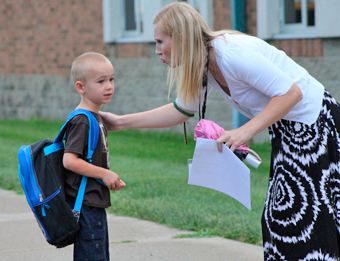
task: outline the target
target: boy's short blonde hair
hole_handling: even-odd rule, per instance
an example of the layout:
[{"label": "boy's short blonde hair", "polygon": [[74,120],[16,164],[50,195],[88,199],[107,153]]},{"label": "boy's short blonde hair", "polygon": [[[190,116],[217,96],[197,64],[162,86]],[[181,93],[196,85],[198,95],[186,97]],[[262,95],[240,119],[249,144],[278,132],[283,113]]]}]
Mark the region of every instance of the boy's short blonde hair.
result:
[{"label": "boy's short blonde hair", "polygon": [[86,52],[79,56],[73,61],[71,69],[71,78],[74,84],[77,81],[82,81],[80,82],[85,83],[89,68],[91,68],[92,67],[94,62],[107,62],[111,63],[109,59],[103,55],[99,53],[95,52]]}]

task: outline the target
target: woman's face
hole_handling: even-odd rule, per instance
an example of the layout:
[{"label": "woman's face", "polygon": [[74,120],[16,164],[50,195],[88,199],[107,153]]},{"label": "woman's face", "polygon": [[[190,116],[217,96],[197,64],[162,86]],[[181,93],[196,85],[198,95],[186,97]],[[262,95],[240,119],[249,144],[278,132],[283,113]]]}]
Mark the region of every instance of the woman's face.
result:
[{"label": "woman's face", "polygon": [[170,66],[171,62],[171,45],[172,41],[171,37],[162,30],[156,25],[154,25],[154,38],[156,42],[156,52],[155,50],[156,55],[160,56],[161,61],[169,66]]}]

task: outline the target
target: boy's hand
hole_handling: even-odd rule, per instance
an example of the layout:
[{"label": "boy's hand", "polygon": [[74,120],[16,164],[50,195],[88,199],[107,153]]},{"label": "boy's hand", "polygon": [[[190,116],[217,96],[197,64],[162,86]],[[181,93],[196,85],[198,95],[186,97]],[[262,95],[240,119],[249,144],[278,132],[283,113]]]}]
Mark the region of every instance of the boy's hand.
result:
[{"label": "boy's hand", "polygon": [[126,187],[126,185],[124,181],[120,180],[119,181],[119,186],[114,188],[113,190],[116,191],[120,190],[122,188]]},{"label": "boy's hand", "polygon": [[125,182],[121,180],[120,181],[120,188],[125,188],[126,186]]},{"label": "boy's hand", "polygon": [[107,187],[111,190],[117,191],[122,188],[126,186],[126,184],[121,180],[120,180],[119,176],[115,173],[109,170],[108,169],[106,174],[105,172],[104,178],[102,180]]},{"label": "boy's hand", "polygon": [[102,168],[91,164],[78,157],[78,155],[74,153],[64,153],[63,160],[63,164],[65,168],[70,170],[81,175],[93,178],[102,180],[102,181],[107,188],[111,190],[118,190],[125,187],[127,185],[122,181],[121,181],[118,175],[108,169]]}]

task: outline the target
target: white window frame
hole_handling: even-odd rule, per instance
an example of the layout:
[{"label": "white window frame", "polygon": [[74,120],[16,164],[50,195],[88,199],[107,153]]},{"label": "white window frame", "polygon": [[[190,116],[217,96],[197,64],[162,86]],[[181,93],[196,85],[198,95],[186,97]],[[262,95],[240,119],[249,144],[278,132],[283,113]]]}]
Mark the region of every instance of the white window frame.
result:
[{"label": "white window frame", "polygon": [[[125,30],[125,7],[124,0],[103,0],[103,37],[105,43],[123,43],[146,42],[154,42],[153,33],[153,29],[152,20],[154,16],[161,8],[162,0],[135,0],[135,11],[137,27],[136,31],[131,31]],[[143,30],[142,32],[140,26],[141,22],[143,25]],[[142,14],[138,13],[141,11],[143,12]]]},{"label": "white window frame", "polygon": [[211,29],[213,30],[213,0],[187,0],[186,2],[193,6],[194,7],[198,10],[205,21],[210,28]]},{"label": "white window frame", "polygon": [[291,24],[286,24],[285,22],[285,18],[284,14],[285,10],[284,4],[284,0],[280,0],[280,20],[281,34],[290,35],[299,35],[309,37],[315,37],[315,26],[308,26],[307,23],[307,0],[301,0],[301,23]]},{"label": "white window frame", "polygon": [[285,27],[282,26],[282,17],[283,15],[282,0],[257,0],[257,36],[263,39],[287,39],[310,38],[336,37],[340,37],[340,26],[333,26],[340,23],[340,0],[315,0],[315,26],[309,28],[305,27],[293,26],[295,25],[289,26],[285,25]]},{"label": "white window frame", "polygon": [[[137,28],[136,31],[129,31],[125,30],[125,19],[124,0],[102,0],[103,10],[103,37],[105,43],[124,43],[147,42],[154,42],[153,33],[153,27],[152,22],[153,18],[164,5],[174,1],[164,0],[135,0],[135,6]],[[213,21],[213,0],[187,0],[187,2],[199,10],[201,14],[207,23],[212,29]],[[140,27],[141,22],[143,25],[143,32],[141,32]],[[140,11],[144,12],[141,14],[138,12]]]},{"label": "white window frame", "polygon": [[[141,24],[143,21],[142,22],[143,10],[144,6],[143,5],[143,0],[134,0],[135,13],[136,29],[137,30],[127,30],[125,27],[125,17],[126,16],[122,15],[122,25],[124,26],[123,29],[123,37],[128,38],[134,37],[135,38],[139,38],[143,37],[143,35],[141,31]],[[124,2],[122,2],[123,10],[123,14],[125,14],[125,10]]]}]

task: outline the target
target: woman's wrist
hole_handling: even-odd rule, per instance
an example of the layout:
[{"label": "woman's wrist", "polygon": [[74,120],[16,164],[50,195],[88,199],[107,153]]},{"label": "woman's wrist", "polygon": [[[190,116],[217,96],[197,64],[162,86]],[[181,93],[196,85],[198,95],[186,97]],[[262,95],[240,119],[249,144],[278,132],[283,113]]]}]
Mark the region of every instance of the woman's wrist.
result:
[{"label": "woman's wrist", "polygon": [[258,128],[254,127],[256,126],[256,123],[251,120],[240,127],[240,131],[244,134],[245,140],[246,138],[248,142],[249,141],[255,136],[262,131],[262,126],[258,126]]},{"label": "woman's wrist", "polygon": [[114,126],[115,130],[118,131],[123,130],[128,128],[127,125],[128,125],[127,122],[127,115],[119,115],[121,116],[117,116],[116,122],[116,126]]}]

